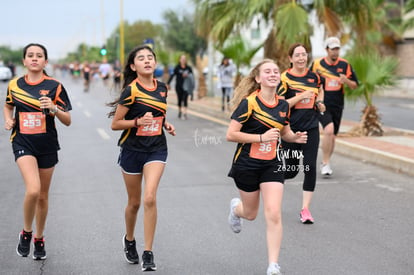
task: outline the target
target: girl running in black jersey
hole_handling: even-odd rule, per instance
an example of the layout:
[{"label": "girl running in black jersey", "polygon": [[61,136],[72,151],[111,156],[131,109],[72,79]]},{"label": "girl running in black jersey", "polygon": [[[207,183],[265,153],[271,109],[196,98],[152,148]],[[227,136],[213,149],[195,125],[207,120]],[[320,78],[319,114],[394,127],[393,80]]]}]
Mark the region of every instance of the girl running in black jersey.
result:
[{"label": "girl running in black jersey", "polygon": [[153,74],[156,67],[156,55],[149,46],[139,46],[130,52],[124,71],[124,78],[123,89],[119,99],[111,105],[116,107],[110,114],[113,118],[111,126],[113,130],[123,130],[118,144],[121,148],[118,162],[121,168],[128,195],[128,203],[125,210],[126,233],[122,241],[127,262],[136,265],[139,261],[134,234],[138,210],[141,204],[142,180],[145,180],[144,196],[143,200],[144,208],[144,251],[142,257],[142,271],[157,270],[153,258],[152,249],[157,219],[156,195],[158,186],[163,173],[167,157],[167,145],[166,138],[163,128],[170,134],[174,136],[175,132],[174,126],[166,121],[167,97],[167,86],[153,78]]},{"label": "girl running in black jersey", "polygon": [[[297,144],[286,142],[282,142],[282,146],[284,150],[286,163],[285,179],[289,179],[293,178],[300,172],[304,172],[303,192],[302,209],[300,213],[300,219],[302,223],[310,224],[314,221],[309,209],[316,182],[316,166],[319,142],[319,128],[318,113],[326,111],[323,102],[323,91],[319,76],[311,71],[307,68],[308,55],[304,45],[297,43],[291,46],[289,50],[289,56],[292,66],[286,71],[281,74],[281,85],[277,93],[288,101],[291,108],[291,117],[290,124],[293,131],[307,131],[308,135],[308,142],[305,144]],[[300,165],[300,159],[304,160]]]},{"label": "girl running in black jersey", "polygon": [[11,140],[16,162],[22,175],[26,189],[23,206],[24,218],[23,230],[19,235],[19,242],[17,246],[17,254],[26,258],[30,252],[30,244],[32,237],[32,225],[35,218],[36,221],[36,233],[34,237],[34,246],[33,259],[40,260],[46,259],[46,253],[44,243],[44,232],[48,209],[48,195],[54,168],[58,161],[58,156],[57,152],[60,148],[55,125],[55,118],[68,127],[71,123],[71,117],[69,112],[72,108],[66,91],[62,84],[47,75],[44,69],[48,62],[47,50],[44,46],[32,43],[23,48],[23,63],[27,70],[27,75],[11,80],[8,86],[6,101],[4,112],[5,130],[12,130]]},{"label": "girl running in black jersey", "polygon": [[279,68],[273,60],[266,59],[255,66],[248,76],[243,79],[235,90],[235,96],[233,102],[236,108],[231,117],[231,121],[227,133],[227,141],[238,142],[229,176],[233,178],[240,194],[240,198],[233,198],[230,203],[230,213],[228,219],[231,228],[236,234],[241,231],[241,219],[254,220],[258,214],[261,193],[263,199],[266,227],[269,266],[266,274],[280,274],[280,269],[278,261],[282,236],[282,226],[281,209],[284,177],[283,172],[283,164],[279,157],[277,148],[280,141],[280,137],[291,142],[306,143],[307,137],[306,131],[294,133],[290,130],[289,121],[289,105],[285,100],[279,99],[275,92],[280,80]]}]

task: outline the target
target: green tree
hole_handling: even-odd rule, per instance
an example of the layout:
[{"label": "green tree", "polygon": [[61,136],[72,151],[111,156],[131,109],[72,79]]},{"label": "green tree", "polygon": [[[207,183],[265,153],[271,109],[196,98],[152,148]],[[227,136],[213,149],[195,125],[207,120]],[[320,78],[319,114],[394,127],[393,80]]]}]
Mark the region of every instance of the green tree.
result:
[{"label": "green tree", "polygon": [[166,47],[175,51],[182,52],[189,54],[193,63],[196,64],[196,57],[203,54],[207,47],[206,40],[201,37],[197,34],[194,22],[194,19],[192,15],[185,13],[181,15],[171,10],[168,10],[163,13],[163,16],[165,21],[164,30],[164,34],[163,39]]},{"label": "green tree", "polygon": [[68,55],[61,61],[68,62],[80,62],[87,61],[91,62],[94,61],[99,60],[103,57],[100,56],[99,50],[100,52],[100,47],[94,46],[89,46],[86,44],[83,43],[79,44],[75,51],[68,53]]},{"label": "green tree", "polygon": [[[289,66],[287,51],[290,45],[295,42],[299,42],[304,44],[311,50],[310,36],[313,34],[313,28],[309,23],[309,11],[314,10],[318,20],[325,28],[327,36],[335,35],[340,36],[350,35],[345,32],[344,23],[344,18],[349,18],[357,22],[361,22],[361,10],[365,11],[368,16],[370,14],[372,5],[367,3],[374,0],[356,1],[326,0],[319,0],[309,1],[311,4],[305,6],[301,0],[263,0],[259,1],[253,0],[229,0],[225,1],[209,0],[192,0],[196,5],[196,14],[198,29],[219,44],[223,44],[229,36],[236,32],[239,33],[242,28],[250,25],[253,19],[259,16],[265,25],[272,26],[264,42],[264,57],[273,59],[277,61],[282,70]],[[372,22],[372,16],[369,16],[367,23]]]},{"label": "green tree", "polygon": [[379,136],[383,135],[383,131],[381,121],[376,106],[373,105],[372,97],[382,88],[395,85],[396,77],[395,73],[398,65],[398,61],[395,57],[389,56],[386,57],[382,56],[376,51],[370,51],[363,53],[355,53],[347,56],[347,60],[351,63],[359,81],[359,86],[353,90],[346,88],[346,98],[353,100],[363,100],[365,105],[363,109],[360,124],[351,131],[364,136]]},{"label": "green tree", "polygon": [[228,40],[226,42],[222,47],[218,49],[223,55],[231,59],[234,63],[236,67],[237,73],[234,85],[237,86],[242,76],[240,69],[243,65],[249,67],[252,59],[257,52],[257,51],[261,49],[263,45],[261,43],[258,47],[253,47],[245,40],[239,35],[235,35],[237,36],[232,37]]},{"label": "green tree", "polygon": [[180,14],[168,9],[163,15],[165,21],[163,38],[165,45],[165,49],[169,51],[174,64],[178,63],[178,56],[184,53],[189,55],[191,61],[195,66],[197,73],[198,81],[198,98],[204,97],[207,93],[207,87],[205,78],[203,72],[203,66],[201,60],[207,47],[206,40],[196,32],[196,30],[193,16],[186,13]]},{"label": "green tree", "polygon": [[[154,24],[150,21],[137,21],[129,25],[128,21],[123,21],[124,29],[124,55],[128,56],[129,52],[137,46],[144,44],[145,40],[150,39],[154,40],[154,50],[155,50],[162,45],[162,39],[163,29],[162,25]],[[106,41],[105,44],[108,50],[108,60],[113,63],[115,60],[119,60],[119,24],[114,30]]]},{"label": "green tree", "polygon": [[23,49],[21,48],[16,50],[12,50],[9,46],[0,46],[0,60],[4,62],[5,64],[10,61],[15,64],[21,64],[23,56],[22,58],[22,55]]},{"label": "green tree", "polygon": [[[405,16],[414,11],[414,0],[409,0],[407,1],[406,1],[405,5],[403,8],[402,12],[404,16]],[[403,23],[403,31],[409,30],[414,28],[414,16],[412,16],[410,17],[405,19]]]}]

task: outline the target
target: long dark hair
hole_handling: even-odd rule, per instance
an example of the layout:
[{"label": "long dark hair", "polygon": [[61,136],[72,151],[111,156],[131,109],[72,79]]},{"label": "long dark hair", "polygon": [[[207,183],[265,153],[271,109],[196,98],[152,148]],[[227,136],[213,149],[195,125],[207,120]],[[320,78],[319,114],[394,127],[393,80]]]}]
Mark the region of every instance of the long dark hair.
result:
[{"label": "long dark hair", "polygon": [[[138,52],[145,49],[149,51],[153,54],[155,60],[156,62],[156,55],[152,48],[150,46],[146,45],[140,45],[135,48],[129,53],[126,64],[125,65],[123,73],[123,79],[124,79],[122,87],[120,93],[132,82],[137,78],[137,72],[132,70],[130,64],[134,64],[134,60]],[[115,113],[116,107],[119,101],[120,97],[120,94],[119,97],[114,101],[107,104],[109,107],[113,107],[110,113],[108,113],[108,117],[112,117]]]},{"label": "long dark hair", "polygon": [[[45,60],[48,60],[48,53],[46,47],[41,44],[37,43],[30,43],[24,47],[23,50],[23,59],[25,59],[27,52],[28,48],[32,46],[40,47],[43,51],[44,52]],[[44,69],[43,68],[43,73],[48,76],[48,75]]]}]

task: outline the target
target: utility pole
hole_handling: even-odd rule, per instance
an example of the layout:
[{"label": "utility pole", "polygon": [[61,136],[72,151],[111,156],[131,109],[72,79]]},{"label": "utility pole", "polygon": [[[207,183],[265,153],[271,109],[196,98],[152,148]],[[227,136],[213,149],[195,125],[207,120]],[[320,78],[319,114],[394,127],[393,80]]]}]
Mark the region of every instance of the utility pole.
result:
[{"label": "utility pole", "polygon": [[121,68],[125,67],[124,66],[124,28],[123,9],[123,0],[120,0],[120,17],[119,42],[119,49],[120,53],[119,53]]},{"label": "utility pole", "polygon": [[105,24],[104,15],[104,0],[101,0],[101,6],[100,4],[101,8],[101,19],[102,35],[102,43],[100,44],[106,44],[105,37],[105,26],[104,22]]}]

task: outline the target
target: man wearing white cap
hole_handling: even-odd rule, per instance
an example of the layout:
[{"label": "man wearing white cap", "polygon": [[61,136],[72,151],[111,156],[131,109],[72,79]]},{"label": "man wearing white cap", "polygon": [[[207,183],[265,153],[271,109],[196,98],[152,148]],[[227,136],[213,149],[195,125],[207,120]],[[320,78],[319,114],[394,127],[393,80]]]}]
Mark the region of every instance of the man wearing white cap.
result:
[{"label": "man wearing white cap", "polygon": [[327,56],[323,58],[314,61],[311,65],[310,69],[320,75],[325,93],[324,94],[324,103],[326,107],[326,111],[319,116],[319,120],[323,127],[323,135],[322,144],[323,158],[321,166],[321,174],[325,176],[330,176],[333,172],[330,166],[330,159],[334,149],[336,136],[339,130],[344,104],[344,84],[346,84],[349,88],[354,89],[358,86],[358,80],[351,66],[346,60],[339,57],[339,54],[341,45],[340,40],[336,37],[330,37],[325,40],[325,45]]}]

